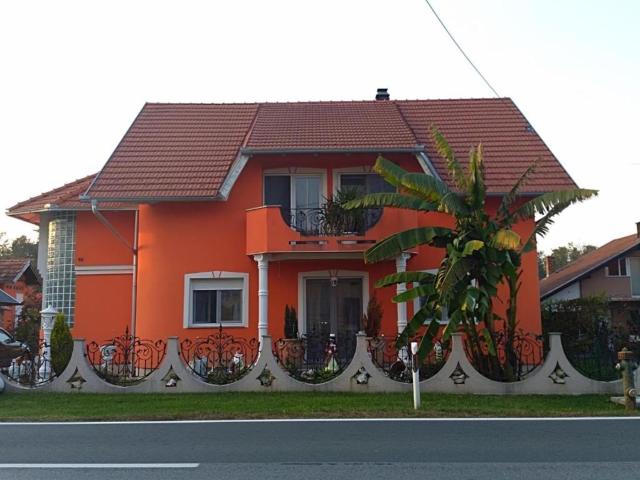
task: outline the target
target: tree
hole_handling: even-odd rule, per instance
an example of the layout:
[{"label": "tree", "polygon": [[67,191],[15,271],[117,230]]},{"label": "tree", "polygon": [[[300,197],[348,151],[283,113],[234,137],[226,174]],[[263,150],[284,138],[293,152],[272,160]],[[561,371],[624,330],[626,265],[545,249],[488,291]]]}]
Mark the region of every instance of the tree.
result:
[{"label": "tree", "polygon": [[35,260],[37,259],[38,246],[38,242],[33,242],[23,235],[14,239],[11,243],[6,239],[6,235],[4,232],[0,232],[0,258],[29,258]]},{"label": "tree", "polygon": [[555,271],[578,259],[583,255],[596,249],[596,247],[590,244],[586,245],[575,244],[570,241],[567,245],[558,247],[552,250],[550,255],[547,255],[543,252],[538,252],[538,269],[540,278],[544,278],[546,275],[546,270],[544,264],[544,260],[546,256],[551,256],[553,260],[553,267]]},{"label": "tree", "polygon": [[[444,331],[444,342],[461,327],[466,333],[472,356],[479,361],[488,361],[487,369],[496,375],[511,379],[514,352],[512,346],[517,323],[517,298],[520,287],[522,253],[535,249],[536,236],[546,234],[555,216],[571,204],[585,200],[597,194],[595,190],[577,189],[546,193],[523,203],[519,201],[518,194],[536,168],[535,164],[531,165],[502,199],[496,213],[490,216],[486,208],[486,191],[482,145],[471,149],[467,169],[463,168],[443,136],[434,128],[431,132],[439,153],[445,159],[454,188],[434,176],[409,172],[379,156],[373,169],[398,189],[397,193],[370,194],[346,204],[346,208],[388,207],[415,210],[419,212],[443,212],[453,216],[453,228],[433,227],[418,227],[391,235],[376,244],[365,252],[365,262],[372,263],[393,258],[412,248],[427,245],[445,250],[444,257],[435,275],[418,271],[407,271],[386,276],[376,283],[379,288],[401,283],[412,283],[412,288],[394,297],[393,302],[407,302],[419,297],[424,297],[423,306],[417,311],[397,340],[399,348],[426,326],[418,351],[422,358],[432,349],[434,339],[440,328],[439,322],[446,307],[450,320]],[[494,313],[494,303],[500,283],[508,286],[506,319]],[[536,217],[535,227],[529,236],[523,239],[511,228],[518,222]],[[500,364],[496,352],[497,328],[502,321],[506,354],[504,363]],[[489,355],[483,353],[483,343]]]}]

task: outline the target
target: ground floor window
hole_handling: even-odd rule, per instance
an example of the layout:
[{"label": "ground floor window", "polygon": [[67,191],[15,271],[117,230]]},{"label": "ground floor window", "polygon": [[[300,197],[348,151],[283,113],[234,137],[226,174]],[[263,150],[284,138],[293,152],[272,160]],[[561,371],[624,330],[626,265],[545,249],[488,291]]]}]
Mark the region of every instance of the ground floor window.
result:
[{"label": "ground floor window", "polygon": [[189,327],[216,326],[247,326],[247,307],[248,303],[247,282],[247,274],[228,272],[207,272],[198,274],[189,274],[185,276],[185,326]]}]

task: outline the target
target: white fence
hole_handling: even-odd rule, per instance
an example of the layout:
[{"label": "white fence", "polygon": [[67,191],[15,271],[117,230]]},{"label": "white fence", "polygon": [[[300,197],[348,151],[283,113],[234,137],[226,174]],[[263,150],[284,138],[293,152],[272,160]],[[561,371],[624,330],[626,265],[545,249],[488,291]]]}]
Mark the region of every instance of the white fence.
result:
[{"label": "white fence", "polygon": [[[368,339],[363,335],[358,335],[354,357],[339,375],[323,383],[315,384],[305,383],[292,378],[273,355],[271,337],[262,337],[260,354],[248,373],[232,383],[217,385],[204,382],[181,358],[177,336],[168,338],[165,356],[157,369],[138,383],[124,387],[109,383],[98,376],[86,356],[85,342],[81,339],[75,340],[73,354],[67,367],[62,374],[45,384],[31,388],[19,385],[0,373],[0,392],[4,383],[5,391],[14,392],[34,391],[43,392],[136,393],[211,392],[251,391],[258,392],[281,391],[354,392],[410,392],[412,384],[396,381],[390,378],[372,362],[368,349]],[[436,374],[420,383],[421,391],[425,393],[502,394],[619,394],[622,390],[621,380],[606,382],[589,379],[577,371],[571,364],[563,350],[560,334],[552,333],[550,337],[550,349],[543,363],[520,382],[499,382],[488,379],[476,371],[465,354],[462,334],[454,334],[452,338],[451,351],[444,365]]]}]

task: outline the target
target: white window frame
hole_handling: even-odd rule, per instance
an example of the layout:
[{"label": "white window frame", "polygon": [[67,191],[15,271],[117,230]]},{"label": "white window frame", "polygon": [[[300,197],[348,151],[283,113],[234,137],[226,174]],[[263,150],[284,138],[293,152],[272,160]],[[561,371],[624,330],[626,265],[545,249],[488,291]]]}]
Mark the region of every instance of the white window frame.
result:
[{"label": "white window frame", "polygon": [[[184,297],[183,324],[184,328],[217,328],[221,325],[225,328],[236,328],[248,327],[249,309],[248,293],[249,281],[249,274],[241,272],[215,271],[191,273],[184,275]],[[242,293],[241,308],[241,322],[193,323],[193,292],[203,288],[193,288],[197,284],[206,284],[211,286],[211,290],[237,290],[237,285],[232,286],[233,283],[237,283],[238,279],[240,281]]]},{"label": "white window frame", "polygon": [[[438,320],[439,325],[447,325],[449,322],[447,307],[445,306],[443,310],[443,318]],[[420,305],[420,297],[416,297],[413,301],[413,315],[415,315],[417,311],[421,308]],[[426,269],[421,271],[425,273],[429,273],[435,275],[439,269]],[[414,285],[417,286],[419,285]]]},{"label": "white window frame", "polygon": [[622,257],[617,259],[618,263],[618,270],[620,271],[621,262],[624,262],[626,275],[611,275],[609,271],[608,263],[614,260],[608,261],[605,267],[605,276],[612,278],[626,278],[630,277],[630,262],[628,257]]},{"label": "white window frame", "polygon": [[296,209],[295,190],[295,177],[299,176],[303,177],[316,176],[320,177],[320,193],[319,204],[321,207],[327,197],[327,170],[325,169],[300,167],[291,167],[287,168],[277,168],[264,170],[263,175],[262,193],[263,201],[263,205],[266,205],[265,194],[264,177],[269,176],[290,176],[290,209]]}]

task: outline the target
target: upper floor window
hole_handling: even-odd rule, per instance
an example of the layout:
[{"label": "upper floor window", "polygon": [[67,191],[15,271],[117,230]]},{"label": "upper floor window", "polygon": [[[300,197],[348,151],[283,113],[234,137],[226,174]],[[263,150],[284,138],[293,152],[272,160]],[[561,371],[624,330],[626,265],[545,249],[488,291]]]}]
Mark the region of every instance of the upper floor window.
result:
[{"label": "upper floor window", "polygon": [[395,187],[387,182],[379,175],[375,173],[344,173],[340,175],[340,189],[351,189],[355,190],[361,195],[373,193],[392,193],[396,191]]},{"label": "upper floor window", "polygon": [[619,258],[609,262],[606,266],[607,276],[628,276],[627,271],[626,258]]}]

